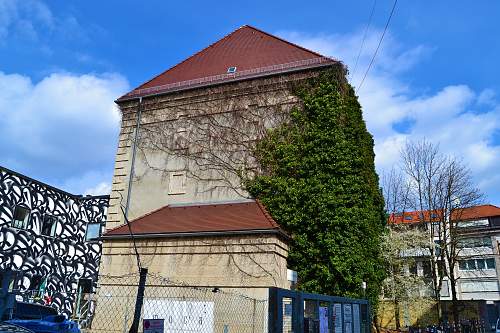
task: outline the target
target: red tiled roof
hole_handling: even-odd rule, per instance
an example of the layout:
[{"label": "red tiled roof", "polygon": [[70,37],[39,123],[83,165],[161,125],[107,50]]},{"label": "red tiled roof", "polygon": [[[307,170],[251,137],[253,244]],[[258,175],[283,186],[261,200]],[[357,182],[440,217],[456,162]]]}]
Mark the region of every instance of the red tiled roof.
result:
[{"label": "red tiled roof", "polygon": [[[480,205],[472,207],[465,208],[459,212],[456,213],[458,218],[461,220],[468,220],[484,218],[496,216],[500,216],[500,207],[495,206],[490,204]],[[391,214],[388,222],[391,223],[399,224],[403,223],[407,224],[416,223],[423,221],[429,221],[431,217],[437,221],[440,213],[436,211],[434,214],[430,214],[430,211],[412,211],[410,212],[405,212],[402,214]],[[421,214],[423,214],[421,219]]]},{"label": "red tiled roof", "polygon": [[[187,206],[166,206],[129,222],[134,235],[157,234],[166,234],[220,232],[250,231],[257,230],[280,230],[279,226],[272,218],[260,202],[256,201],[248,202],[216,204],[207,204]],[[123,225],[105,232],[104,236],[125,236],[129,235],[129,230],[127,225]]]},{"label": "red tiled roof", "polygon": [[[178,64],[148,81],[122,97],[119,100],[158,93],[190,87],[214,83],[249,76],[261,75],[291,68],[297,69],[335,63],[336,61],[267,33],[253,27],[245,25]],[[236,67],[236,74],[228,74],[228,67]]]}]

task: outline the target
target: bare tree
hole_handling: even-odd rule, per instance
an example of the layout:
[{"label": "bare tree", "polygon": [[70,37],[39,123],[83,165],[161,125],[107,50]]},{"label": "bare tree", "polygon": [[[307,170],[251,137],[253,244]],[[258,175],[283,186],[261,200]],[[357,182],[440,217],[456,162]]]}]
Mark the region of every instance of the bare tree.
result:
[{"label": "bare tree", "polygon": [[[411,227],[401,224],[395,224],[391,223],[384,237],[382,245],[383,247],[382,251],[387,267],[387,277],[384,283],[384,297],[392,300],[394,311],[394,318],[397,330],[400,330],[400,313],[401,305],[407,306],[409,302],[422,298],[419,291],[427,284],[423,277],[409,274],[408,267],[415,265],[415,254],[428,247],[428,235],[418,227]],[[411,194],[412,187],[406,176],[398,169],[393,168],[388,172],[383,173],[381,177],[381,184],[385,201],[385,209],[391,221],[397,216],[402,216],[407,210],[412,209]]]},{"label": "bare tree", "polygon": [[460,241],[463,236],[461,231],[460,224],[464,217],[464,212],[469,211],[481,202],[482,195],[479,189],[474,185],[471,172],[460,160],[452,156],[447,156],[440,152],[439,146],[424,140],[416,143],[408,142],[401,152],[402,168],[411,185],[410,196],[414,209],[418,211],[419,222],[427,226],[428,234],[428,246],[432,269],[434,294],[436,301],[438,318],[442,317],[440,298],[443,281],[446,277],[450,283],[452,298],[452,310],[454,321],[458,321],[459,312],[456,289],[458,278],[456,271],[460,254]]},{"label": "bare tree", "polygon": [[[424,140],[416,143],[408,142],[401,152],[401,167],[410,184],[410,193],[409,195],[411,202],[410,206],[415,210],[419,211],[418,218],[420,225],[427,226],[428,236],[428,243],[426,247],[429,252],[429,259],[431,263],[431,267],[433,294],[437,305],[436,310],[437,317],[441,319],[441,305],[440,301],[441,293],[441,287],[443,282],[442,265],[439,248],[436,248],[435,235],[440,237],[442,224],[436,223],[434,213],[439,207],[436,196],[441,170],[443,166],[444,160],[443,156],[439,153],[439,147],[432,144]],[[439,239],[438,244],[442,241]]]}]

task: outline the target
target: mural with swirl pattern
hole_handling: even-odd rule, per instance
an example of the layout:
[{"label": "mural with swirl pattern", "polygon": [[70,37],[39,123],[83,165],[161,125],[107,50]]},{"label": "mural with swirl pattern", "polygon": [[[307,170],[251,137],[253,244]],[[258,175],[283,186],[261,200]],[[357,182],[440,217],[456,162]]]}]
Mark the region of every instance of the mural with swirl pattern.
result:
[{"label": "mural with swirl pattern", "polygon": [[69,316],[73,313],[78,294],[82,292],[92,292],[96,286],[101,253],[100,233],[105,224],[109,200],[109,196],[89,196],[73,195],[0,166],[0,274],[10,271],[18,272],[14,288],[19,290],[20,294],[33,300],[47,303]]}]

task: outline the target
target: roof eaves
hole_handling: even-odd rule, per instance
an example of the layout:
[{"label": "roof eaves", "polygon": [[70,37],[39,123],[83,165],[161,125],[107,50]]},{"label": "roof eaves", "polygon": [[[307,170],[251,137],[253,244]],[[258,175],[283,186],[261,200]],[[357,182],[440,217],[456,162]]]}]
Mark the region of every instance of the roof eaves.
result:
[{"label": "roof eaves", "polygon": [[[179,85],[175,88],[162,90],[159,90],[153,93],[137,94],[133,94],[136,89],[118,98],[115,103],[125,102],[142,98],[164,95],[171,93],[214,86],[260,78],[294,72],[304,71],[306,70],[331,66],[339,62],[330,58],[322,57],[326,60],[325,62],[312,65],[293,67],[277,71],[259,72],[261,73],[245,76],[237,76],[233,75],[233,77],[221,80],[213,81],[208,81],[204,83],[189,85]],[[195,79],[197,80],[201,80],[205,78]],[[158,88],[157,86],[152,88]]]},{"label": "roof eaves", "polygon": [[[206,231],[186,232],[156,233],[135,233],[134,238],[162,238],[185,237],[194,237],[213,236],[236,235],[263,234],[280,234],[286,238],[290,237],[284,231],[279,228],[272,228],[268,229],[256,229],[244,230],[222,231]],[[130,234],[104,234],[99,238],[103,240],[112,239],[126,239],[130,238]]]}]

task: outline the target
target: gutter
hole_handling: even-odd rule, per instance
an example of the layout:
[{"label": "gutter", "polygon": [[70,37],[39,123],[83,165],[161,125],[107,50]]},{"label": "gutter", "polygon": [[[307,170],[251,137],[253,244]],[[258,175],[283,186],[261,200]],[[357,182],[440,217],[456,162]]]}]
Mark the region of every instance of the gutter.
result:
[{"label": "gutter", "polygon": [[[187,232],[165,233],[144,233],[140,234],[134,233],[134,238],[138,239],[161,238],[193,237],[216,236],[223,236],[244,235],[267,234],[277,234],[283,237],[287,240],[292,239],[289,235],[279,228],[273,229],[260,229],[250,230],[228,231],[216,231],[194,232]],[[118,235],[104,235],[100,237],[100,240],[130,239],[131,238],[129,234],[120,234]]]}]

